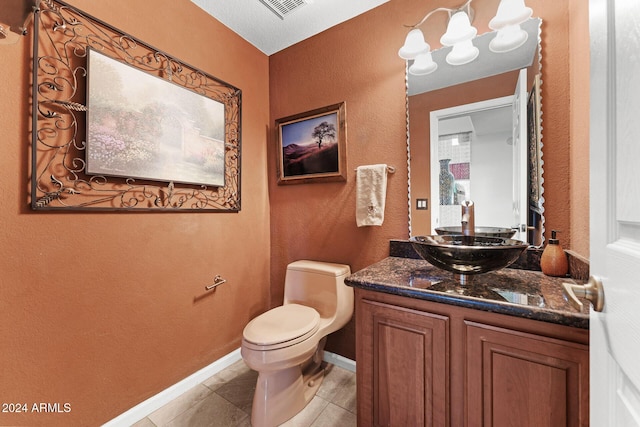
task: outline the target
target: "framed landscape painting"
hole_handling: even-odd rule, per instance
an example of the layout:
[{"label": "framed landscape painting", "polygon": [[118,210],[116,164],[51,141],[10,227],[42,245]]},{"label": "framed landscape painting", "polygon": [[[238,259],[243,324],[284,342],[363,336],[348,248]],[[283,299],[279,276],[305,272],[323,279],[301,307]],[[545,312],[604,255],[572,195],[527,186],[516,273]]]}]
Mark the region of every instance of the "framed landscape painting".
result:
[{"label": "framed landscape painting", "polygon": [[242,90],[218,78],[140,40],[59,0],[40,1],[34,17],[33,48],[31,71],[31,134],[30,205],[33,210],[77,210],[147,212],[239,212],[241,208],[241,188]]},{"label": "framed landscape painting", "polygon": [[111,58],[89,48],[88,71],[87,160],[87,173],[91,175],[108,175],[180,183],[199,184],[220,187],[225,185],[225,104]]},{"label": "framed landscape painting", "polygon": [[346,147],[345,102],[336,104],[279,119],[276,122],[278,162],[278,185],[323,182],[346,181]]}]

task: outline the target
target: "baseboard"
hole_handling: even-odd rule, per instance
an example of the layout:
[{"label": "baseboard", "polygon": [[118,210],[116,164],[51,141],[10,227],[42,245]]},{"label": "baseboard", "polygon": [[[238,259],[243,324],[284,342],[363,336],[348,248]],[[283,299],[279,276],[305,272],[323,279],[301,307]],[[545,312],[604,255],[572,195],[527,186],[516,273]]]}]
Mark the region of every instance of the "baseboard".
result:
[{"label": "baseboard", "polygon": [[146,417],[158,409],[199,384],[241,359],[240,349],[239,348],[215,361],[214,362],[166,389],[128,410],[117,417],[104,424],[103,427],[119,427],[125,425],[131,425]]},{"label": "baseboard", "polygon": [[356,372],[356,362],[341,355],[330,352],[324,351],[323,360],[334,365],[352,372]]},{"label": "baseboard", "polygon": [[[241,359],[240,349],[239,348],[217,360],[186,378],[171,386],[123,413],[117,417],[104,424],[103,427],[119,427],[123,425],[132,425],[146,417],[158,409],[209,378],[219,372]],[[356,370],[356,362],[337,354],[325,351],[323,360],[327,362],[353,372]]]}]

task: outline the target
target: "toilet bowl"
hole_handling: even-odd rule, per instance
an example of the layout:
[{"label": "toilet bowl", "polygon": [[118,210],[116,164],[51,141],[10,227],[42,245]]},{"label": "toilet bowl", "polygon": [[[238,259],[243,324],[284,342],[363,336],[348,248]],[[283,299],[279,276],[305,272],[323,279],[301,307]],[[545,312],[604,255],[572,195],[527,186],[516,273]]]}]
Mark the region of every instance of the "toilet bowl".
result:
[{"label": "toilet bowl", "polygon": [[354,308],[353,289],[344,284],[344,279],[351,273],[348,265],[302,260],[288,264],[285,277],[283,305],[270,310],[251,320],[244,329],[241,350],[242,356],[247,366],[259,373],[252,408],[252,427],[272,427],[281,424],[301,411],[313,397],[322,382],[324,371],[322,364],[323,350],[327,335],[343,327],[351,318]]}]

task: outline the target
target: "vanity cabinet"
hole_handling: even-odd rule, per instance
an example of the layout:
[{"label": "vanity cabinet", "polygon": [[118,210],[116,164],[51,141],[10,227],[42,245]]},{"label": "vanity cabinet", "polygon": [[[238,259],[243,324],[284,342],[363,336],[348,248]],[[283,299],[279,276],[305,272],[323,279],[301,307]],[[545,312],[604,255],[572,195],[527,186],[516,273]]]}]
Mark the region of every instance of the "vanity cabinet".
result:
[{"label": "vanity cabinet", "polygon": [[362,426],[402,426],[445,425],[447,417],[448,353],[447,349],[448,317],[364,299],[358,307],[357,319],[359,328],[357,334],[360,339],[357,358],[358,404],[358,424]]},{"label": "vanity cabinet", "polygon": [[587,426],[589,422],[589,371],[588,330],[434,302],[356,288],[356,335],[358,426],[371,426]]}]

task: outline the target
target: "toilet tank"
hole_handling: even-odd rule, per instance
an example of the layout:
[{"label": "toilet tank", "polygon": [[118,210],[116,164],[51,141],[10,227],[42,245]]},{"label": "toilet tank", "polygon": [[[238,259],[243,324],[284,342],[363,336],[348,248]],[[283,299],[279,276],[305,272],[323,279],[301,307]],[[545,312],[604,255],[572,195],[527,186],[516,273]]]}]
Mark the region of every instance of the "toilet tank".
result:
[{"label": "toilet tank", "polygon": [[344,284],[344,280],[350,273],[349,265],[304,260],[291,262],[287,268],[284,287],[284,304],[295,303],[312,307],[317,310],[322,319],[336,317],[339,297],[344,305],[353,305],[353,289]]}]

